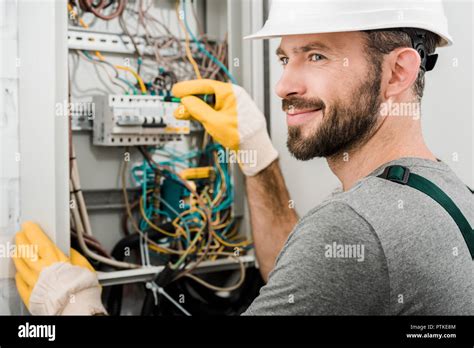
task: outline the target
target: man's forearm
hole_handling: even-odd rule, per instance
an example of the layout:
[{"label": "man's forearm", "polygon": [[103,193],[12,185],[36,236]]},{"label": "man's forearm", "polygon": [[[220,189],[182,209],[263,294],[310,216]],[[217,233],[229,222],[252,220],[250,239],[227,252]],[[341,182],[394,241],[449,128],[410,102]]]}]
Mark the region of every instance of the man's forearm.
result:
[{"label": "man's forearm", "polygon": [[252,230],[257,259],[259,263],[261,273],[265,281],[273,267],[277,257],[298,219],[296,212],[290,204],[290,197],[279,166],[278,160],[276,160],[261,172],[254,176],[246,177],[246,186],[249,205]]}]

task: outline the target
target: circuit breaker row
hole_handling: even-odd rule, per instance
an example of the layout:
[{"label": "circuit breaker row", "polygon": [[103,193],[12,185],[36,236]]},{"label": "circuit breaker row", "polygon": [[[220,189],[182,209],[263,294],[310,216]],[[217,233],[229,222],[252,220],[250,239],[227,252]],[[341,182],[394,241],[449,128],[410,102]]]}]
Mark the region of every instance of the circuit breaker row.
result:
[{"label": "circuit breaker row", "polygon": [[174,117],[173,113],[180,103],[165,101],[162,96],[139,95],[111,95],[107,96],[94,96],[92,103],[94,107],[93,132],[93,145],[108,146],[140,145],[155,144],[162,142],[180,140],[181,136],[190,133],[190,121],[186,120],[179,120]]}]

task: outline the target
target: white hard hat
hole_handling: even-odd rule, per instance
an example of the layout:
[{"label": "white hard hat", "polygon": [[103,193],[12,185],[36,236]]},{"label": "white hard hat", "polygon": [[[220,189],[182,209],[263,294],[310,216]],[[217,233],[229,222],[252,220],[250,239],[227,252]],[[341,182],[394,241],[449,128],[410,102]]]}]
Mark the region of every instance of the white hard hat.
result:
[{"label": "white hard hat", "polygon": [[273,0],[268,19],[262,29],[255,33],[244,38],[247,39],[256,39],[278,37],[287,35],[310,34],[395,28],[414,28],[423,29],[434,33],[442,37],[439,46],[448,46],[452,44],[452,39],[448,32],[448,25],[441,0]]}]

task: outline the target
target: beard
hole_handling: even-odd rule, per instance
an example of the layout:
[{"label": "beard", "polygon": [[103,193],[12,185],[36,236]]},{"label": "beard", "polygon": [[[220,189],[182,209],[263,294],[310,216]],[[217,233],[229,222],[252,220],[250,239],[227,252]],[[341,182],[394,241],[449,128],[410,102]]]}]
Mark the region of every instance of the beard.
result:
[{"label": "beard", "polygon": [[366,79],[353,89],[352,97],[344,102],[337,98],[329,108],[320,98],[308,99],[294,96],[282,99],[282,106],[284,111],[294,108],[299,109],[321,109],[323,117],[319,126],[309,135],[303,137],[301,126],[289,126],[288,133],[287,146],[290,152],[296,159],[306,161],[318,157],[334,157],[364,144],[369,140],[376,126],[381,102],[380,97],[381,67],[376,64],[373,70]]}]

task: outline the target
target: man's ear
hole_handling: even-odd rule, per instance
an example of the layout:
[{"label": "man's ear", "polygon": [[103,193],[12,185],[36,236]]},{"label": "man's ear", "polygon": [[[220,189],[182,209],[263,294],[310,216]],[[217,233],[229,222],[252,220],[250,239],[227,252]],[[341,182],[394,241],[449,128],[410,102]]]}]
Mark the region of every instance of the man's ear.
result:
[{"label": "man's ear", "polygon": [[406,47],[402,48],[398,48],[389,53],[386,58],[387,67],[389,70],[390,76],[385,91],[385,96],[387,99],[401,94],[410,89],[414,84],[417,78],[420,69],[421,59],[417,51],[411,48]]}]

